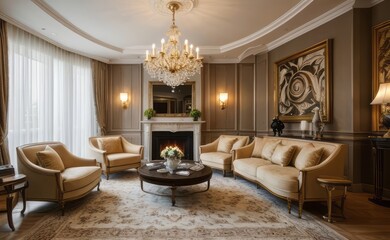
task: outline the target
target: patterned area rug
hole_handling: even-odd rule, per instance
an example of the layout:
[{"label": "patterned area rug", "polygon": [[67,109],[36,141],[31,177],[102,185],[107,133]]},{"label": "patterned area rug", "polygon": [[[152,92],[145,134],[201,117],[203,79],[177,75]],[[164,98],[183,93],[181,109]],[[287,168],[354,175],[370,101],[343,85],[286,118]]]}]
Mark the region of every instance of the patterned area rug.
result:
[{"label": "patterned area rug", "polygon": [[[51,213],[36,225],[33,231],[27,234],[25,239],[257,239],[345,239],[323,224],[315,217],[304,211],[302,219],[298,219],[296,205],[291,214],[288,214],[286,202],[273,196],[264,190],[256,188],[255,184],[249,182],[242,179],[224,178],[218,172],[214,172],[209,191],[191,195],[187,195],[194,191],[198,191],[206,188],[206,183],[190,187],[178,188],[177,193],[185,196],[176,198],[176,206],[171,206],[170,197],[158,196],[142,192],[136,171],[129,171],[112,176],[109,181],[102,180],[100,192],[94,191],[83,199],[67,205],[65,215],[62,217],[59,211]],[[170,190],[165,187],[144,183],[145,190],[161,194],[170,194]]]}]

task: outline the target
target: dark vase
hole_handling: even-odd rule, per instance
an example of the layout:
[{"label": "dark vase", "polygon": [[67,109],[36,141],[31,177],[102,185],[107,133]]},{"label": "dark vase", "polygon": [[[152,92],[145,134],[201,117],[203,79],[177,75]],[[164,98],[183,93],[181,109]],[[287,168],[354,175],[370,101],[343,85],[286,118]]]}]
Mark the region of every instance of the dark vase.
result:
[{"label": "dark vase", "polygon": [[195,121],[198,121],[198,117],[193,117],[194,122]]}]

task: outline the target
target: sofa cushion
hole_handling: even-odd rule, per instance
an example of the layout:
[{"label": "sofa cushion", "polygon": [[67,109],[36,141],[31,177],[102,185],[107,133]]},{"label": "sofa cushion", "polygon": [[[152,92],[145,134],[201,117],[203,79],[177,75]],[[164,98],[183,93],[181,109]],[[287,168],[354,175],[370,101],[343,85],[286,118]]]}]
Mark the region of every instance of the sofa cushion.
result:
[{"label": "sofa cushion", "polygon": [[299,189],[299,179],[298,181],[299,173],[299,169],[290,166],[284,167],[277,165],[273,164],[271,165],[267,165],[258,167],[256,172],[257,176],[261,183],[268,187],[276,188],[280,191],[290,192],[297,193]]},{"label": "sofa cushion", "polygon": [[220,152],[230,153],[230,152],[232,149],[233,145],[237,140],[237,138],[233,137],[227,137],[221,136],[218,143],[217,151]]},{"label": "sofa cushion", "polygon": [[230,153],[218,152],[211,152],[207,153],[204,153],[200,154],[200,157],[201,161],[211,162],[221,164],[231,164],[232,159],[232,155]]},{"label": "sofa cushion", "polygon": [[323,153],[323,147],[317,148],[312,144],[311,143],[302,147],[295,160],[295,167],[300,170],[317,165],[320,161]]},{"label": "sofa cushion", "polygon": [[94,181],[101,176],[101,168],[97,166],[85,166],[81,167],[74,167],[65,169],[61,174],[61,175],[63,179],[63,183],[64,191],[67,192],[76,190],[82,188],[87,185]]},{"label": "sofa cushion", "polygon": [[272,163],[279,164],[277,165],[285,166],[289,165],[289,164],[291,160],[294,155],[296,148],[296,146],[292,145],[286,145],[278,144],[273,153],[271,159]]},{"label": "sofa cushion", "polygon": [[233,161],[234,170],[236,171],[236,170],[240,172],[244,172],[249,175],[253,177],[256,177],[256,173],[257,167],[267,165],[273,164],[270,161],[259,158],[244,158],[242,159],[241,159]]},{"label": "sofa cushion", "polygon": [[294,165],[297,169],[302,170],[309,167],[312,167],[316,165],[320,162],[324,149],[323,147],[317,148],[312,144],[311,143],[302,147],[301,151],[298,154],[295,160]]},{"label": "sofa cushion", "polygon": [[139,163],[140,161],[140,156],[139,154],[127,153],[115,153],[107,155],[108,165],[110,167],[121,166],[131,164]]},{"label": "sofa cushion", "polygon": [[254,142],[254,148],[252,153],[252,157],[254,157],[261,158],[262,156],[262,152],[264,145],[266,141],[262,138],[255,137]]},{"label": "sofa cushion", "polygon": [[267,160],[271,160],[272,155],[276,147],[280,142],[280,140],[267,140],[264,144],[261,155],[262,158]]},{"label": "sofa cushion", "polygon": [[49,146],[46,146],[44,150],[36,152],[37,157],[38,159],[39,165],[43,167],[44,168],[55,170],[64,171],[65,168],[61,158],[56,151]]},{"label": "sofa cushion", "polygon": [[232,147],[232,150],[234,150],[242,147],[245,146],[248,140],[248,137],[247,136],[243,137],[245,136],[241,137],[238,137],[236,141],[234,143]]},{"label": "sofa cushion", "polygon": [[99,149],[104,150],[105,150],[107,154],[115,153],[119,153],[123,152],[122,143],[121,137],[107,137],[103,138],[98,138],[97,141]]}]

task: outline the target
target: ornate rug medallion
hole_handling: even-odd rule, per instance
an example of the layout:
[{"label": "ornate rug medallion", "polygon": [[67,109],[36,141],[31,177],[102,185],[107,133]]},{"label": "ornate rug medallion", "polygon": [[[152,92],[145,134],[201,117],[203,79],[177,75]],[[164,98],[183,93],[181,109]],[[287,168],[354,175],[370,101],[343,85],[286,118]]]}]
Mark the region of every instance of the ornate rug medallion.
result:
[{"label": "ornate rug medallion", "polygon": [[[178,195],[189,195],[176,198],[176,206],[172,207],[170,197],[158,196],[142,192],[137,174],[133,170],[115,175],[108,181],[102,180],[100,192],[94,191],[83,199],[67,205],[64,218],[59,211],[51,213],[34,228],[34,232],[27,234],[25,239],[254,239],[258,238],[265,239],[342,239],[344,238],[329,228],[305,211],[302,220],[298,218],[294,207],[292,214],[288,214],[286,202],[275,197],[264,190],[257,189],[255,185],[244,180],[227,177],[223,178],[218,172],[214,174],[211,180],[211,186],[208,192],[190,195],[191,191],[206,187],[202,185],[178,188]],[[145,189],[161,194],[170,194],[170,190],[165,187],[144,183]]]}]

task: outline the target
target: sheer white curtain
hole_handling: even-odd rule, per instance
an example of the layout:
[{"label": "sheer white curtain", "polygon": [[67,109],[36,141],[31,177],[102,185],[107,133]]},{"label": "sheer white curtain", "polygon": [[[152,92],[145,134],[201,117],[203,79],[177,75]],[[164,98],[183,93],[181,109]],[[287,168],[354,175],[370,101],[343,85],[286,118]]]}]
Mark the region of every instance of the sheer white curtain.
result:
[{"label": "sheer white curtain", "polygon": [[23,144],[44,141],[61,141],[68,147],[70,151],[79,156],[86,156],[88,145],[88,137],[98,134],[93,99],[91,60],[87,58],[63,50],[8,23],[9,68],[10,88],[9,99],[9,133],[8,137],[12,165],[16,165],[16,147]]}]

